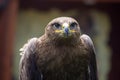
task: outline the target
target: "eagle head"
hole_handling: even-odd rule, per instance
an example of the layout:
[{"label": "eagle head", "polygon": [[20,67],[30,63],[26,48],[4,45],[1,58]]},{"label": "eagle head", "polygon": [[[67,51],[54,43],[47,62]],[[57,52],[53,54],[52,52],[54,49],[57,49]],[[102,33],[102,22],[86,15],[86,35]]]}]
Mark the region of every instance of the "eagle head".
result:
[{"label": "eagle head", "polygon": [[52,38],[57,39],[72,39],[76,38],[74,39],[78,38],[79,40],[80,32],[80,27],[77,21],[74,19],[70,17],[60,17],[53,19],[51,22],[50,21],[46,27],[45,32],[46,33],[48,37],[54,39]]}]

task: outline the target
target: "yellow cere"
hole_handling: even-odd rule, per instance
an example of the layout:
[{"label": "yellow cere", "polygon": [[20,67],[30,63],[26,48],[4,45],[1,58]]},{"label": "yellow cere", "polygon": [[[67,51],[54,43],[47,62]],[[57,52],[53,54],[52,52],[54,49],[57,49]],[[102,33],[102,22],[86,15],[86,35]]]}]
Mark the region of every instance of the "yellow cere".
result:
[{"label": "yellow cere", "polygon": [[74,30],[70,30],[70,32],[77,32]]},{"label": "yellow cere", "polygon": [[56,33],[63,33],[63,30],[55,30]]},{"label": "yellow cere", "polygon": [[[62,30],[55,30],[56,33],[64,33],[64,31]],[[71,33],[77,32],[74,30],[70,30],[70,34]]]}]

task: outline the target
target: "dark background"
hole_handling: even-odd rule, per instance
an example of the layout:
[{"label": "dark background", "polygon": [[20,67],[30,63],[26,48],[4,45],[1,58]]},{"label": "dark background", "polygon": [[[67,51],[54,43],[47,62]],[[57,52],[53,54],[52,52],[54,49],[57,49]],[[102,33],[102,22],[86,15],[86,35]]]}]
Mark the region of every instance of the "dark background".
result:
[{"label": "dark background", "polygon": [[[120,80],[120,35],[120,27],[120,1],[118,0],[90,0],[92,1],[96,1],[93,3],[86,3],[82,1],[84,0],[43,0],[18,0],[0,0],[0,80],[12,80],[13,78],[12,72],[13,62],[13,48],[15,37],[16,20],[19,10],[24,10],[32,8],[39,10],[41,10],[45,11],[50,9],[51,8],[58,8],[63,11],[76,8],[77,9],[95,9],[106,12],[110,17],[111,25],[110,38],[108,44],[111,48],[112,49],[111,64],[111,69],[108,76],[109,77],[108,80]],[[66,5],[67,3],[67,7]]]}]

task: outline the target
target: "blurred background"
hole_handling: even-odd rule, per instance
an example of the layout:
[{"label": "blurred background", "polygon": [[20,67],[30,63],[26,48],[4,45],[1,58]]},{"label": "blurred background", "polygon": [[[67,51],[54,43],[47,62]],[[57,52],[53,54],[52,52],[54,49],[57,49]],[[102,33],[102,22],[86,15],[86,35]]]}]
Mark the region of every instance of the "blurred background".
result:
[{"label": "blurred background", "polygon": [[0,0],[0,80],[18,80],[19,71],[19,67],[20,55],[19,49],[26,43],[28,39],[35,37],[39,37],[44,34],[44,29],[48,22],[57,17],[64,16],[69,16],[74,18],[79,22],[81,29],[82,33],[88,34],[92,39],[94,43],[96,51],[97,62],[98,70],[98,74],[99,80],[120,80],[120,39],[119,37],[120,33],[119,29],[120,25],[120,0]]}]

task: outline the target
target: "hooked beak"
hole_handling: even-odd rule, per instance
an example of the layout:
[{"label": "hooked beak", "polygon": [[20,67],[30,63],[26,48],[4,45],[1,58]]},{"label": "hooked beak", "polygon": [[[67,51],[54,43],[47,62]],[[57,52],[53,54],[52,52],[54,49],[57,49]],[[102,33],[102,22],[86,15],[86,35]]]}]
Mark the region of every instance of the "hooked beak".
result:
[{"label": "hooked beak", "polygon": [[64,34],[67,38],[69,36],[70,32],[69,27],[66,27],[62,30],[64,31]]},{"label": "hooked beak", "polygon": [[70,31],[69,24],[65,23],[62,25],[64,36],[67,37],[70,35]]}]

